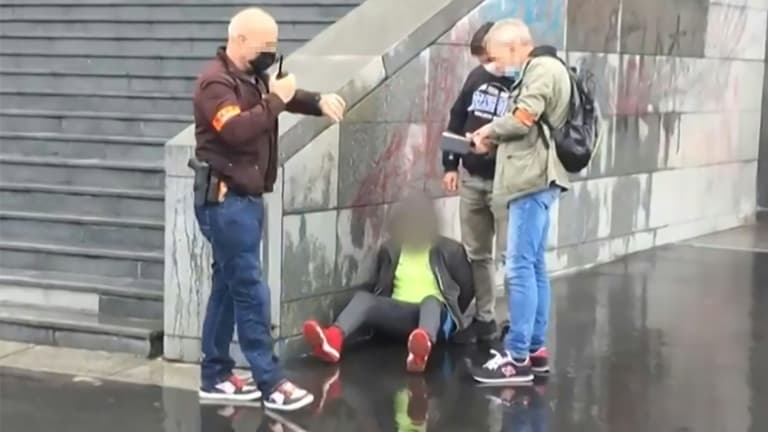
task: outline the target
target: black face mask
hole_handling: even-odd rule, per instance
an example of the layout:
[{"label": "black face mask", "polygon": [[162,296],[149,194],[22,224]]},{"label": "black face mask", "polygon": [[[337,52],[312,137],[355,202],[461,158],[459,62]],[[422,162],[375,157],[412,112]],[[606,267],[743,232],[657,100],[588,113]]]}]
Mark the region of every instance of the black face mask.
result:
[{"label": "black face mask", "polygon": [[261,52],[249,61],[250,66],[254,75],[260,75],[265,73],[275,62],[277,58],[277,53],[273,52]]}]

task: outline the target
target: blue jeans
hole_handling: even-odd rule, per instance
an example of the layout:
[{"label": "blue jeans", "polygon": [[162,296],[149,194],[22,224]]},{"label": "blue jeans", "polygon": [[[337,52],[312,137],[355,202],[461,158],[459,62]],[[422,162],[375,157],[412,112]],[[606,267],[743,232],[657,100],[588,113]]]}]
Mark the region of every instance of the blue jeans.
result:
[{"label": "blue jeans", "polygon": [[510,327],[506,342],[506,349],[514,358],[527,358],[530,351],[540,348],[545,344],[550,306],[550,283],[546,268],[545,256],[550,220],[549,212],[552,205],[557,199],[560,192],[560,188],[552,188],[510,201],[508,207],[507,247],[505,261],[505,284],[508,296],[508,310],[510,318]]},{"label": "blue jeans", "polygon": [[234,364],[229,352],[236,323],[240,347],[251,368],[253,375],[261,392],[268,393],[285,377],[273,352],[273,342],[270,330],[270,291],[263,278],[260,254],[264,212],[263,200],[257,197],[239,196],[230,192],[221,204],[195,207],[196,215],[202,233],[211,244],[213,253],[212,286],[202,330],[202,351],[201,380],[203,389],[210,389],[217,383],[231,375]]}]

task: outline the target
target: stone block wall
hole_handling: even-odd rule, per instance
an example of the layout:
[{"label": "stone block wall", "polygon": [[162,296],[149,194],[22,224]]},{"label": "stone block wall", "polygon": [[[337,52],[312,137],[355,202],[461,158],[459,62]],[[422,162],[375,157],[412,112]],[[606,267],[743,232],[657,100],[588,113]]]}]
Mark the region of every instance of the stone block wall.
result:
[{"label": "stone block wall", "polygon": [[348,290],[358,279],[358,271],[382,239],[389,204],[409,190],[420,189],[435,195],[443,216],[443,232],[458,238],[458,197],[444,195],[440,189],[439,137],[445,127],[448,110],[469,70],[475,65],[466,48],[471,34],[482,22],[513,16],[523,18],[530,26],[538,43],[550,43],[567,52],[568,61],[586,75],[597,91],[610,137],[587,172],[575,178],[573,190],[563,197],[553,215],[556,221],[551,232],[549,262],[552,272],[578,269],[643,249],[743,223],[751,218],[755,212],[756,180],[768,2],[688,0],[568,0],[513,1],[487,0],[356,105],[339,127],[331,128],[286,163],[285,170],[282,337],[297,336],[300,322],[309,315],[329,321],[348,295]]},{"label": "stone block wall", "polygon": [[763,119],[761,127],[758,173],[757,183],[758,191],[758,208],[760,213],[763,217],[768,218],[768,119],[768,102],[768,44],[766,42],[764,64],[764,75],[762,99],[763,101],[761,118]]},{"label": "stone block wall", "polygon": [[[282,180],[282,215],[267,228],[282,246],[280,262],[269,264],[280,273],[269,278],[278,300],[273,301],[273,317],[283,353],[296,353],[302,349],[298,339],[301,322],[308,317],[330,322],[348,299],[364,265],[385,237],[384,226],[391,203],[410,190],[423,190],[434,196],[441,213],[441,230],[448,236],[459,238],[458,197],[442,193],[439,138],[446,125],[448,111],[467,73],[475,66],[467,47],[472,32],[485,21],[518,16],[528,23],[537,42],[555,45],[592,85],[603,110],[608,138],[589,169],[573,178],[573,189],[554,207],[548,258],[552,273],[576,270],[614,259],[629,253],[749,222],[755,215],[758,156],[768,17],[768,0],[488,0],[441,2],[469,6],[460,17],[441,11],[425,25],[429,39],[400,65],[389,68],[387,59],[404,57],[403,51],[391,48],[383,59],[387,77],[353,101],[344,123],[325,129],[284,160]],[[412,48],[415,31],[406,45]]]}]

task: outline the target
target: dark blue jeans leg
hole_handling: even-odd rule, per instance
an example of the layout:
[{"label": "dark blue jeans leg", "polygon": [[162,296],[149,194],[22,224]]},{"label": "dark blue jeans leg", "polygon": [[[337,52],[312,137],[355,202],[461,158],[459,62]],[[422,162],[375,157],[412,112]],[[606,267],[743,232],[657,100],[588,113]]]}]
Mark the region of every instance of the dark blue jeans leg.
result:
[{"label": "dark blue jeans leg", "polygon": [[270,330],[271,323],[270,310],[270,291],[263,278],[260,256],[261,250],[261,241],[264,218],[264,204],[261,198],[239,196],[230,193],[222,204],[210,207],[211,220],[212,243],[215,258],[221,273],[226,280],[228,289],[234,304],[234,313],[240,346],[261,392],[270,393],[278,383],[284,379],[284,375],[273,352],[273,342]]},{"label": "dark blue jeans leg", "polygon": [[[226,279],[222,273],[221,267],[214,255],[212,266],[212,284],[202,328],[202,346],[201,383],[203,388],[208,389],[212,388],[215,384],[231,375],[235,364],[230,355],[230,347],[234,332],[235,318],[233,300],[229,292]],[[210,207],[200,206],[195,209],[197,220],[202,233],[207,240],[213,244],[213,239],[211,235],[210,212]]]}]

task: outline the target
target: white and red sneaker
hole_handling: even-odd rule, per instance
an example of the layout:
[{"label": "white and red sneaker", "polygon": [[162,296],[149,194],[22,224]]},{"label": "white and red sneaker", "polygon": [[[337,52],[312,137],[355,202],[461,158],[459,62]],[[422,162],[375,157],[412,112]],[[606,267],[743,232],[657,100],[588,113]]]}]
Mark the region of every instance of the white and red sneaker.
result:
[{"label": "white and red sneaker", "polygon": [[253,385],[248,385],[235,375],[231,375],[228,379],[218,383],[211,388],[199,388],[199,395],[201,402],[214,401],[238,401],[245,402],[257,400],[261,398],[261,392]]},{"label": "white and red sneaker", "polygon": [[431,352],[432,345],[428,333],[422,329],[416,328],[410,335],[408,341],[408,355],[406,365],[407,372],[422,372],[425,370],[428,359]]},{"label": "white and red sneaker", "polygon": [[306,390],[299,387],[287,380],[283,380],[272,392],[267,399],[263,401],[264,406],[269,409],[285,411],[292,411],[300,409],[310,404],[314,401],[314,396]]}]

